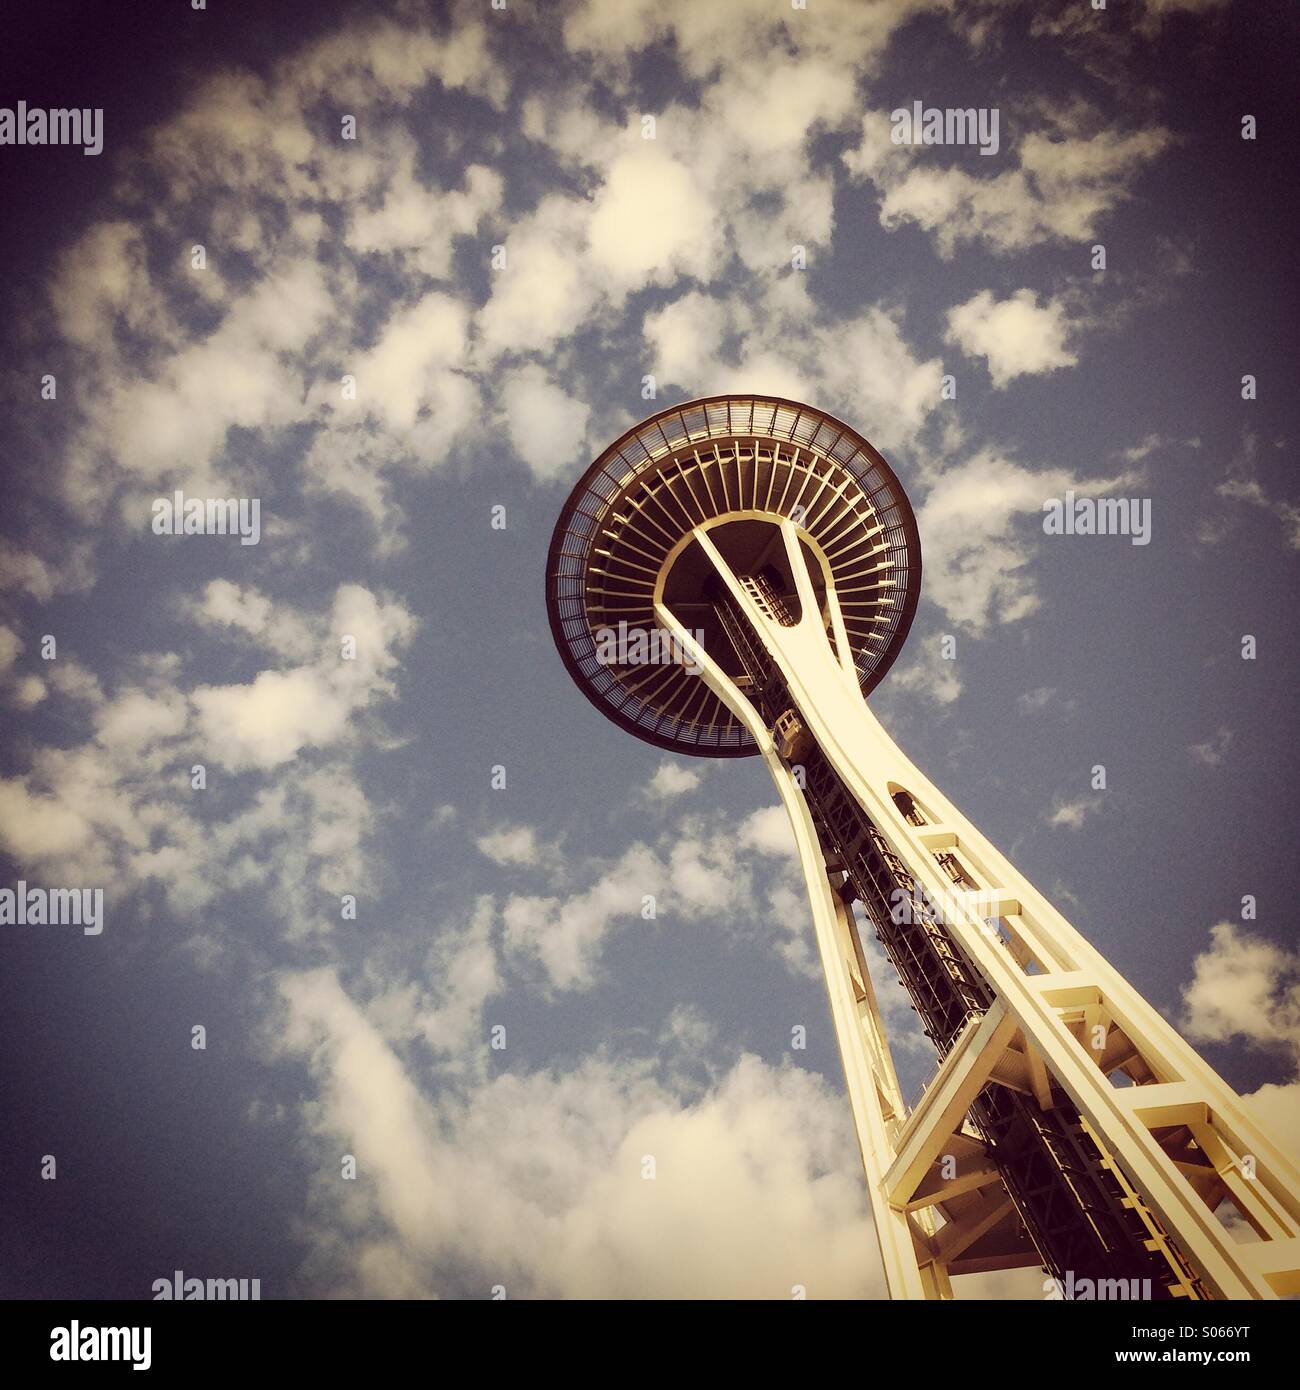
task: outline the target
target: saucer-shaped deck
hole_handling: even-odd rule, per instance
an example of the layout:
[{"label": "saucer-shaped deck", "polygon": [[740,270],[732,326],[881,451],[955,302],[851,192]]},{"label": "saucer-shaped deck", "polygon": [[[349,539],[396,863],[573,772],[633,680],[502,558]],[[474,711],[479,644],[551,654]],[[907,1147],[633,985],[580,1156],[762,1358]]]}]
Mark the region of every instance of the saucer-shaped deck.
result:
[{"label": "saucer-shaped deck", "polygon": [[704,647],[728,669],[738,669],[715,619],[708,588],[712,572],[691,532],[702,524],[737,573],[766,574],[780,588],[785,557],[776,525],[783,516],[795,521],[821,601],[829,570],[864,696],[883,678],[907,635],[919,596],[921,564],[916,519],[897,477],[875,448],[848,426],[819,410],[775,397],[725,396],[690,402],[664,410],[635,426],[600,455],[574,488],[558,519],[547,559],[547,605],[553,634],[564,663],[588,699],[619,725],[656,746],[707,756],[743,756],[757,751],[747,731],[690,666],[672,658],[653,607],[657,593],[685,627],[704,634]]}]

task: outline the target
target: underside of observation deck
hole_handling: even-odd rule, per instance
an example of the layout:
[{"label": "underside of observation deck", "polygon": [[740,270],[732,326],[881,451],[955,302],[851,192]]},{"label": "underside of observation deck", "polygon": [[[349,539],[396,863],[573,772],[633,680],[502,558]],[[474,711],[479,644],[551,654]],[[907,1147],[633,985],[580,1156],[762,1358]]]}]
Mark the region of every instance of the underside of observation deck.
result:
[{"label": "underside of observation deck", "polygon": [[718,524],[718,543],[749,573],[781,560],[771,521],[790,517],[817,553],[822,589],[829,578],[840,596],[850,653],[864,694],[874,688],[890,666],[910,627],[919,595],[920,549],[915,520],[899,481],[880,454],[856,432],[823,412],[774,398],[724,396],[676,407],[641,424],[600,456],[578,484],[558,521],[548,560],[548,608],[553,632],[566,665],[584,692],[608,717],[649,742],[678,751],[714,756],[743,756],[756,752],[754,741],[728,706],[679,663],[602,659],[601,633],[655,629],[655,601],[663,596],[688,628],[716,636],[716,615],[702,587],[709,571],[690,539],[695,526]]}]

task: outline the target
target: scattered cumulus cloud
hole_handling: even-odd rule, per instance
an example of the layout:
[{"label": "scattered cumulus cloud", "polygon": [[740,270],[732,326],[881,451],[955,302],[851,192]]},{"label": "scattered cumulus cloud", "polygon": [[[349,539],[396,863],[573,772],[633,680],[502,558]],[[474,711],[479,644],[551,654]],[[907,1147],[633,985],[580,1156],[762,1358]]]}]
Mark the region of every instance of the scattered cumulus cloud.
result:
[{"label": "scattered cumulus cloud", "polygon": [[889,230],[911,223],[931,234],[941,255],[950,259],[962,243],[979,242],[998,253],[1009,254],[1047,243],[1085,241],[1096,237],[1107,216],[1131,195],[1132,185],[1143,170],[1170,145],[1172,136],[1156,124],[1133,132],[1103,126],[1097,114],[1074,103],[1041,111],[1042,127],[1028,130],[1015,148],[1015,164],[992,175],[971,173],[959,163],[940,167],[932,150],[923,147],[893,145],[887,111],[872,111],[863,118],[860,142],[842,157],[852,177],[872,182],[880,197],[880,223]]},{"label": "scattered cumulus cloud", "polygon": [[536,364],[530,364],[511,373],[502,388],[502,401],[511,442],[537,478],[544,481],[579,472],[587,462],[583,449],[590,412],[588,405],[565,392]]},{"label": "scattered cumulus cloud", "polygon": [[[1272,496],[1259,481],[1257,476],[1260,448],[1258,434],[1249,429],[1243,429],[1240,446],[1229,465],[1226,478],[1216,486],[1216,492],[1219,497],[1270,512],[1281,521],[1285,543],[1289,549],[1300,549],[1300,505]],[[1207,538],[1212,542],[1220,538],[1219,532],[1210,532]]]},{"label": "scattered cumulus cloud", "polygon": [[961,696],[962,684],[955,658],[947,658],[942,654],[940,637],[936,634],[922,642],[913,641],[920,649],[915,658],[908,664],[891,672],[888,678],[890,689],[922,697],[938,707],[950,706]]},{"label": "scattered cumulus cloud", "polygon": [[1232,742],[1233,732],[1225,726],[1221,726],[1210,738],[1200,743],[1191,745],[1188,750],[1193,760],[1206,766],[1215,767],[1222,763]]},{"label": "scattered cumulus cloud", "polygon": [[1021,713],[1034,714],[1041,712],[1050,704],[1057,694],[1056,687],[1039,687],[1018,696],[1017,706]]},{"label": "scattered cumulus cloud", "polygon": [[[322,1180],[313,1196],[311,1283],[343,1296],[418,1297],[440,1292],[434,1270],[453,1262],[478,1288],[500,1283],[521,1296],[593,1298],[719,1296],[788,1298],[797,1283],[816,1296],[860,1297],[883,1291],[843,1101],[815,1074],[741,1054],[704,1088],[682,1093],[639,1058],[592,1058],[568,1071],[505,1072],[483,1084],[429,1095],[331,969],[281,975],[282,1014],[276,1044],[282,1053],[303,1058],[320,1091],[309,1113],[313,1144],[331,1156],[341,1148],[356,1155],[360,1178],[354,1185]],[[696,1030],[676,1028],[677,1040],[688,1045]]]},{"label": "scattered cumulus cloud", "polygon": [[1021,288],[1005,299],[997,300],[992,292],[985,289],[948,312],[946,340],[959,346],[967,356],[984,358],[995,387],[1003,388],[1020,376],[1045,374],[1076,364],[1078,359],[1065,345],[1070,332],[1063,301],[1049,300],[1041,306],[1034,291]]},{"label": "scattered cumulus cloud", "polygon": [[1300,955],[1243,926],[1225,921],[1212,927],[1209,946],[1194,959],[1192,981],[1183,988],[1180,1025],[1193,1042],[1225,1043],[1235,1039],[1291,1057],[1297,1075],[1287,1082],[1265,1084],[1247,1098],[1260,1118],[1292,1153],[1300,1153]]},{"label": "scattered cumulus cloud", "polygon": [[1047,817],[1047,824],[1053,828],[1079,829],[1087,819],[1096,814],[1101,808],[1103,801],[1102,796],[1084,796],[1068,801],[1058,801]]},{"label": "scattered cumulus cloud", "polygon": [[1041,602],[1030,562],[1037,549],[1031,537],[1040,535],[1044,503],[1073,488],[1086,496],[1112,492],[1130,480],[1127,475],[1086,480],[1060,468],[1033,470],[987,446],[937,475],[916,514],[926,561],[925,592],[958,625],[979,636],[992,624],[1016,623],[1038,610]]},{"label": "scattered cumulus cloud", "polygon": [[697,767],[685,765],[679,761],[663,762],[651,777],[646,790],[651,799],[666,801],[698,788],[703,778],[703,770]]}]

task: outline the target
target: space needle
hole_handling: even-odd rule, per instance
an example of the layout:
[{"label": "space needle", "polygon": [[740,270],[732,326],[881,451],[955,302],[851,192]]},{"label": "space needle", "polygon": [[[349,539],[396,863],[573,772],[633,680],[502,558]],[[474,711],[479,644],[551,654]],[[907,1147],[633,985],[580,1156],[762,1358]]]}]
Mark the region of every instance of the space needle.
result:
[{"label": "space needle", "polygon": [[[890,1297],[950,1298],[953,1275],[1040,1266],[1064,1288],[1107,1286],[1116,1297],[1255,1299],[1300,1292],[1300,1174],[1239,1096],[896,746],[865,700],[899,655],[920,598],[922,550],[913,510],[891,466],[857,430],[816,408],[768,396],[718,396],[664,409],[632,428],[595,459],[563,506],[546,559],[549,622],[561,657],[579,688],[607,718],[652,745],[687,755],[764,758],[788,814],[803,876]],[[936,1054],[936,1072],[912,1107],[901,1094],[862,941],[872,932],[903,983]],[[667,643],[609,643],[610,632],[667,635]]]}]

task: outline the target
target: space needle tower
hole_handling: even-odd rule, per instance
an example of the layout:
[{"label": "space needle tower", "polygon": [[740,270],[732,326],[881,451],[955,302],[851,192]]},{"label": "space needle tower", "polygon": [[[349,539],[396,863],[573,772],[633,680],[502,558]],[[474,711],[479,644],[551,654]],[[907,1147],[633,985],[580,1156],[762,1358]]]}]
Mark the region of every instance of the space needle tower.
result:
[{"label": "space needle tower", "polygon": [[[1039,1265],[1066,1290],[1109,1280],[1100,1296],[1255,1299],[1300,1292],[1300,1174],[1234,1091],[896,746],[865,702],[903,646],[919,599],[922,560],[915,517],[898,479],[878,451],[851,427],[808,405],[770,397],[720,396],[671,407],[635,426],[596,458],[564,505],[547,555],[549,623],[564,664],[589,700],[620,727],[661,748],[704,757],[763,757],[793,826],[890,1297],[951,1298],[951,1276]],[[901,980],[937,1055],[937,1071],[910,1110],[900,1091],[861,938],[872,931]]]}]

